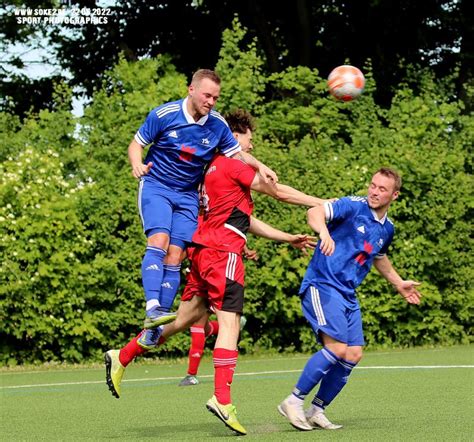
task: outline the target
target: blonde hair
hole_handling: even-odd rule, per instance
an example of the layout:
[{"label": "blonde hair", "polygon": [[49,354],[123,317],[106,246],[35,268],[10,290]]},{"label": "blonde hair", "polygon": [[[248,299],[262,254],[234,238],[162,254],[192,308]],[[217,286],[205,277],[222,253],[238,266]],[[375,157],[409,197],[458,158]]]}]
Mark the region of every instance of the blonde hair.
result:
[{"label": "blonde hair", "polygon": [[217,73],[214,71],[207,69],[199,69],[193,74],[191,84],[195,85],[199,83],[204,79],[206,78],[210,80],[219,85],[221,84],[221,80]]}]

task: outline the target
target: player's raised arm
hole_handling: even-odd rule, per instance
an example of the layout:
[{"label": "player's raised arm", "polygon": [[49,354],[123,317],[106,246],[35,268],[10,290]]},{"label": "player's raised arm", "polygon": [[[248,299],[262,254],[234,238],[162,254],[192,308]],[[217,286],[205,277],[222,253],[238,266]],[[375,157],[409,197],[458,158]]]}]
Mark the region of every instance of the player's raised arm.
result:
[{"label": "player's raised arm", "polygon": [[306,194],[290,186],[278,183],[275,185],[276,189],[276,198],[280,201],[292,204],[301,205],[311,207],[322,205],[326,200]]},{"label": "player's raised arm", "polygon": [[387,256],[382,257],[374,260],[374,266],[383,277],[394,286],[399,293],[403,296],[408,303],[413,304],[419,304],[422,296],[415,287],[421,285],[421,283],[410,280],[403,280],[394,268]]},{"label": "player's raised arm", "polygon": [[335,249],[335,243],[330,235],[327,227],[326,220],[325,207],[322,205],[310,208],[307,213],[308,224],[313,230],[319,234],[321,242],[319,247],[322,253],[328,256],[332,255]]},{"label": "player's raised arm", "polygon": [[311,207],[317,206],[323,204],[326,200],[306,194],[291,187],[283,184],[269,182],[265,182],[260,174],[257,173],[251,185],[251,189],[260,193],[266,194],[282,202],[291,204],[300,205]]}]

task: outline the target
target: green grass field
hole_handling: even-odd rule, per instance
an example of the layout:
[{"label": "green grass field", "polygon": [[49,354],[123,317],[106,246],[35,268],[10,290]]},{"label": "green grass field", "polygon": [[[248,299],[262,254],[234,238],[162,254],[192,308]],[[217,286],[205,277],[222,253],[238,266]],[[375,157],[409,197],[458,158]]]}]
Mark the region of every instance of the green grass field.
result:
[{"label": "green grass field", "polygon": [[[380,441],[384,440],[469,441],[474,440],[474,354],[472,345],[447,348],[368,352],[358,368],[353,373],[347,386],[326,413],[333,422],[343,424],[345,428],[333,432],[327,431],[297,432],[277,413],[276,406],[291,390],[307,358],[303,355],[240,357],[233,385],[233,398],[241,422],[248,430],[247,440],[323,440]],[[178,387],[177,383],[186,373],[186,360],[134,363],[127,368],[122,388],[122,398],[118,400],[111,396],[105,383],[105,370],[101,367],[18,369],[0,371],[1,411],[1,440],[195,440],[224,440],[235,436],[215,417],[206,410],[205,403],[213,391],[212,364],[209,356],[203,359],[200,372],[201,385],[190,387]]]}]

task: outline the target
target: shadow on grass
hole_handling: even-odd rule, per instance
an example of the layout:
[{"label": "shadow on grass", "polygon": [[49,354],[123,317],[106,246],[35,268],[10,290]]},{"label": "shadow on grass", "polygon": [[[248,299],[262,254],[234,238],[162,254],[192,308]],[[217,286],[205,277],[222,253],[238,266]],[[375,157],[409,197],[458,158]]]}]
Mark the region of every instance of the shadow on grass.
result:
[{"label": "shadow on grass", "polygon": [[236,436],[236,433],[229,429],[222,423],[217,422],[215,423],[194,423],[196,424],[185,423],[177,425],[161,424],[154,426],[150,426],[146,428],[137,428],[135,431],[135,436],[140,439],[147,439],[180,440],[193,440],[195,441],[204,438],[219,438],[228,437],[232,438]]},{"label": "shadow on grass", "polygon": [[[187,423],[179,424],[159,424],[145,428],[129,429],[128,436],[139,439],[179,440],[180,441],[190,440],[195,441],[204,440],[215,440],[229,438],[233,438],[240,436],[228,428],[222,423],[217,420],[215,423],[197,423],[191,424]],[[253,437],[275,440],[291,440],[293,441],[305,439],[310,436],[310,432],[305,432],[297,431],[288,424],[282,421],[281,425],[269,422],[262,424],[245,425],[248,432],[246,439],[253,439]]]}]

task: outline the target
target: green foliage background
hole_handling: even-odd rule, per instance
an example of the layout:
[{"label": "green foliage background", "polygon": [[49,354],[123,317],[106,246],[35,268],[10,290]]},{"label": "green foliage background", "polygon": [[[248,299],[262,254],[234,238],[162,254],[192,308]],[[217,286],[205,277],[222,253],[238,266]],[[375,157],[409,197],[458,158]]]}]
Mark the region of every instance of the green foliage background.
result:
[{"label": "green foliage background", "polygon": [[[428,71],[410,70],[389,109],[379,107],[372,98],[375,90],[370,61],[363,68],[367,81],[366,91],[356,102],[338,103],[327,95],[325,80],[314,70],[297,66],[266,77],[254,42],[242,47],[246,30],[235,21],[233,30],[225,33],[217,69],[224,81],[219,111],[240,107],[250,109],[257,118],[254,155],[278,172],[281,182],[321,197],[335,197],[364,193],[372,172],[382,165],[391,165],[401,171],[404,181],[401,197],[390,212],[397,231],[390,255],[401,276],[422,281],[423,302],[420,307],[408,306],[381,277],[372,272],[358,291],[363,313],[367,344],[372,347],[450,344],[470,341],[470,311],[473,304],[472,205],[472,147],[474,143],[474,120],[451,90],[452,78],[437,84]],[[86,107],[84,116],[76,119],[70,111],[71,93],[64,85],[57,85],[53,109],[32,115],[22,122],[14,115],[1,112],[0,227],[1,268],[0,275],[1,364],[58,360],[98,359],[106,348],[121,346],[140,329],[144,304],[141,286],[140,265],[145,243],[136,207],[137,186],[129,170],[126,147],[151,108],[186,95],[186,78],[176,70],[165,55],[156,59],[129,63],[122,59],[111,72],[106,73],[103,84]],[[246,315],[249,319],[240,345],[247,352],[264,349],[309,351],[315,348],[314,338],[301,315],[297,291],[309,259],[286,246],[252,238],[251,245],[259,251],[260,261],[247,263]],[[285,205],[256,194],[256,216],[282,230],[309,233],[303,208]],[[172,337],[163,348],[167,354],[184,355],[187,351],[187,335]]]}]

